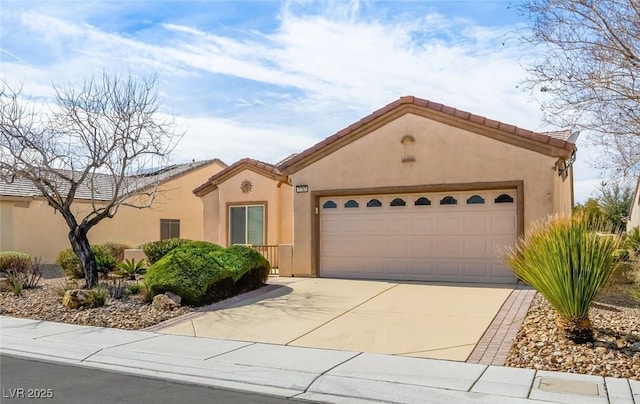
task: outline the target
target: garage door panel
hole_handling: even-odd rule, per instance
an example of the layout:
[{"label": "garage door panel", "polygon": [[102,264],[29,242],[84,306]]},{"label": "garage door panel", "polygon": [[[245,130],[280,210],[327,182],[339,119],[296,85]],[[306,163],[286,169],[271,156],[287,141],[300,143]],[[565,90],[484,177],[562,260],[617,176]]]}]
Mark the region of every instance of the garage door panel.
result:
[{"label": "garage door panel", "polygon": [[516,234],[517,224],[517,219],[515,213],[508,215],[498,214],[491,217],[491,227],[492,233],[507,234],[511,235]]},{"label": "garage door panel", "polygon": [[427,213],[418,211],[411,215],[410,225],[408,229],[410,234],[435,234],[437,233],[434,227],[434,222],[435,216],[431,213]]},{"label": "garage door panel", "polygon": [[[494,200],[497,195],[513,191],[488,191],[400,195],[377,195],[362,197],[342,197],[334,209],[320,209],[320,276],[372,279],[386,279],[436,281],[503,282],[513,283],[516,279],[500,257],[508,246],[513,246],[516,240],[517,228],[517,211],[515,203],[495,204]],[[458,200],[457,205],[439,205],[440,201],[449,194]],[[467,204],[467,199],[476,194],[485,200],[484,204]],[[414,206],[414,201],[426,196],[433,205]],[[344,208],[344,202],[350,199],[357,200],[360,208]],[[396,198],[401,198],[407,202],[405,206],[390,206],[390,202]],[[367,201],[377,198],[383,205],[378,207],[366,207]],[[321,199],[321,205],[327,199]]]},{"label": "garage door panel", "polygon": [[430,236],[421,235],[409,237],[407,242],[408,246],[409,257],[426,258],[433,256],[433,254],[437,249],[437,238]]}]

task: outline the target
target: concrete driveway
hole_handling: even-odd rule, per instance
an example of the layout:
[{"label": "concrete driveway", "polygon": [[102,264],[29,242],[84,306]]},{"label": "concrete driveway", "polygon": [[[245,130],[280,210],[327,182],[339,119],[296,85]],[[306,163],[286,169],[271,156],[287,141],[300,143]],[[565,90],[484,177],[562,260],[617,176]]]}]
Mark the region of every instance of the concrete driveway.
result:
[{"label": "concrete driveway", "polygon": [[271,278],[270,282],[281,286],[256,298],[244,300],[215,311],[197,314],[186,320],[158,331],[163,333],[269,343],[287,345],[465,361],[513,289],[507,285],[487,285],[349,280],[317,278]]}]

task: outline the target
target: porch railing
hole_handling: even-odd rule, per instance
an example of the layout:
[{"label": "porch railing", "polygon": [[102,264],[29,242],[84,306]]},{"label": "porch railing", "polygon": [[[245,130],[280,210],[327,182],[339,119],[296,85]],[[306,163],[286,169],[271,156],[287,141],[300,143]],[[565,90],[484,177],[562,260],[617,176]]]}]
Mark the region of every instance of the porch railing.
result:
[{"label": "porch railing", "polygon": [[279,245],[252,245],[251,248],[252,248],[260,253],[269,261],[271,268],[270,275],[279,275],[279,253],[278,255],[279,249]]}]

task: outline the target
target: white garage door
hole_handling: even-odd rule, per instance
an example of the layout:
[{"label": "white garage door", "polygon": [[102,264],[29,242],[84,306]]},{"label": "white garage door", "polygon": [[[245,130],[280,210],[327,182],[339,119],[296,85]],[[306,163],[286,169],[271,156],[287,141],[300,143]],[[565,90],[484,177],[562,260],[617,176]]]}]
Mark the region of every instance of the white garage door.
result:
[{"label": "white garage door", "polygon": [[513,283],[517,280],[499,256],[506,246],[513,246],[517,238],[517,209],[515,190],[462,192],[331,197],[320,198],[320,276],[352,278],[496,283]]}]

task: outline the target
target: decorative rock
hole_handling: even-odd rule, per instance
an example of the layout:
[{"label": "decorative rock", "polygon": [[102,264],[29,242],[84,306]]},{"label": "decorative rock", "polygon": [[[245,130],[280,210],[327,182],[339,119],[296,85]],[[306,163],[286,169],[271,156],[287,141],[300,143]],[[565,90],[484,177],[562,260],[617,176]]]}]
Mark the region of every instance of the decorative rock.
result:
[{"label": "decorative rock", "polygon": [[178,295],[170,291],[168,291],[164,294],[168,297],[173,301],[179,306],[181,305],[181,300],[182,300],[181,296]]},{"label": "decorative rock", "polygon": [[160,294],[162,295],[157,295],[153,297],[152,305],[155,309],[160,310],[172,310],[175,308],[179,308],[180,304],[177,303],[165,294]]},{"label": "decorative rock", "polygon": [[9,279],[4,277],[0,278],[0,291],[10,290],[11,289],[11,285]]},{"label": "decorative rock", "polygon": [[62,304],[66,307],[71,309],[75,309],[89,305],[87,300],[90,290],[84,289],[76,289],[74,290],[68,290],[64,293]]}]

